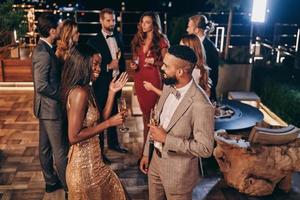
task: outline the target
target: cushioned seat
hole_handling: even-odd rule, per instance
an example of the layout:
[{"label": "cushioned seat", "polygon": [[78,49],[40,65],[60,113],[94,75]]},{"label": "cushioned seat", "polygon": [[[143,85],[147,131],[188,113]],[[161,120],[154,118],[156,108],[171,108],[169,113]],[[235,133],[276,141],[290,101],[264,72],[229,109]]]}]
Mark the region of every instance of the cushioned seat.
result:
[{"label": "cushioned seat", "polygon": [[293,141],[298,137],[299,133],[300,130],[296,127],[292,125],[283,128],[275,129],[264,128],[258,127],[254,127],[251,131],[248,140],[249,142],[267,145],[280,145],[288,143]]}]

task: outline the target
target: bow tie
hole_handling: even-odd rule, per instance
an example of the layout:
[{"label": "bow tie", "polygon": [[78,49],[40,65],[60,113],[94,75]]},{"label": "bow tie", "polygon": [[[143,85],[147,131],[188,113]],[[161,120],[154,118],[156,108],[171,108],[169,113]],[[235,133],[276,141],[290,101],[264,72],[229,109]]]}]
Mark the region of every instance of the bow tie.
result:
[{"label": "bow tie", "polygon": [[177,100],[179,100],[181,96],[181,93],[179,91],[172,87],[172,89],[171,93],[175,96]]},{"label": "bow tie", "polygon": [[112,35],[107,35],[106,38],[107,39],[111,37],[115,37],[113,33]]}]

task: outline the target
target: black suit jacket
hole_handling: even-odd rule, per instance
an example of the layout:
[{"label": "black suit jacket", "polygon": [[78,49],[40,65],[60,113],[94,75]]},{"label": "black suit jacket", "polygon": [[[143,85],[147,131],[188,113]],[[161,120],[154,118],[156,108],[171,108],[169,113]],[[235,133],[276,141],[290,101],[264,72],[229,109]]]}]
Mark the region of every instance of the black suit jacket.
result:
[{"label": "black suit jacket", "polygon": [[212,42],[212,41],[205,37],[205,39],[203,41],[203,45],[205,50],[206,56],[206,62],[207,64],[211,69],[209,76],[212,80],[211,96],[210,99],[215,101],[216,99],[216,88],[218,80],[218,76],[219,58],[219,54],[216,48]]},{"label": "black suit jacket", "polygon": [[61,106],[60,89],[61,73],[61,69],[58,64],[58,61],[56,57],[54,52],[48,44],[40,39],[37,45],[33,52],[32,61],[32,70],[34,82],[34,114],[37,118],[42,119],[50,119],[55,120],[60,119],[61,115]]},{"label": "black suit jacket", "polygon": [[[108,46],[105,38],[101,31],[95,37],[91,38],[87,41],[87,44],[94,48],[95,50],[101,54],[102,58],[101,67],[101,71],[100,75],[97,80],[93,83],[93,87],[95,92],[96,100],[101,109],[104,108],[107,99],[109,87],[109,85],[112,79],[112,74],[113,70],[109,70],[107,73],[107,64],[108,64],[112,61],[112,57]],[[120,33],[116,32],[112,33],[114,34],[117,44],[121,51],[121,57],[119,61],[119,67],[120,73],[125,72],[124,46],[123,43]],[[121,94],[121,90],[116,96],[118,98]]]}]

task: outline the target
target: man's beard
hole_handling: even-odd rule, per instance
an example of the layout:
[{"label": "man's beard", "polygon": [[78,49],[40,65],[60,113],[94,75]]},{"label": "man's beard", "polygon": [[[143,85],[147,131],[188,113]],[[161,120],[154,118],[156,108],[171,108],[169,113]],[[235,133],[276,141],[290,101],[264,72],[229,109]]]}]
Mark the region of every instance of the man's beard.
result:
[{"label": "man's beard", "polygon": [[109,26],[111,27],[106,27],[105,29],[110,32],[113,32],[115,27],[113,26]]},{"label": "man's beard", "polygon": [[166,77],[168,78],[163,78],[163,80],[162,80],[165,85],[174,85],[178,83],[178,79],[177,81],[176,77]]}]

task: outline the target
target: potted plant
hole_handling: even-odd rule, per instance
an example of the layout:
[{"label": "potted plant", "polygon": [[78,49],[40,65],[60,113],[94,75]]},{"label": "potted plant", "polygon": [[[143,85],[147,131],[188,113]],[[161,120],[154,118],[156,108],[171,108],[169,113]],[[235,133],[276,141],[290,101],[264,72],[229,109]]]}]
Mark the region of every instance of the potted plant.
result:
[{"label": "potted plant", "polygon": [[16,31],[17,35],[22,35],[25,33],[26,27],[24,23],[22,23],[23,19],[24,19],[24,15],[23,11],[17,10],[13,7],[13,0],[4,0],[4,2],[0,4],[0,48],[3,51],[9,47],[15,44],[14,31]]}]

